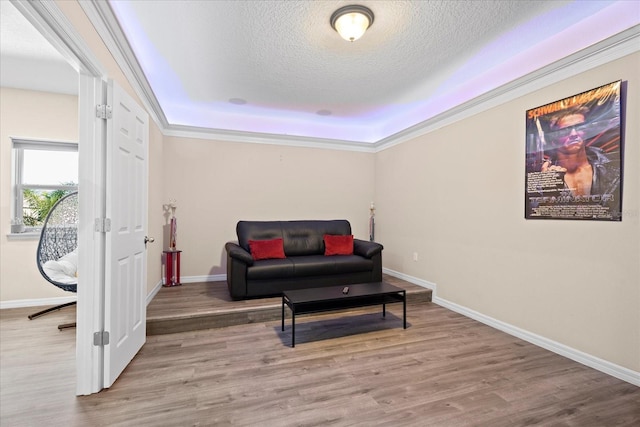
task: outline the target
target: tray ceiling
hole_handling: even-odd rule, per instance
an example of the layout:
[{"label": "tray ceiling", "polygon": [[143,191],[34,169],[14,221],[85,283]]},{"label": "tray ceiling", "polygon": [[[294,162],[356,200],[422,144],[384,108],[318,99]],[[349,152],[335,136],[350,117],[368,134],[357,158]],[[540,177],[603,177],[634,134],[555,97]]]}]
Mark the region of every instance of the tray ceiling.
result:
[{"label": "tray ceiling", "polygon": [[[216,134],[370,146],[378,144],[462,105],[639,24],[640,3],[624,1],[399,1],[354,1],[371,9],[375,15],[375,22],[360,40],[349,44],[328,25],[331,14],[349,1],[219,1],[94,1],[80,3],[86,12],[89,3],[99,13],[88,15],[104,39],[116,39],[114,57],[124,58],[164,130],[191,130]],[[3,63],[6,51],[3,5]]]}]

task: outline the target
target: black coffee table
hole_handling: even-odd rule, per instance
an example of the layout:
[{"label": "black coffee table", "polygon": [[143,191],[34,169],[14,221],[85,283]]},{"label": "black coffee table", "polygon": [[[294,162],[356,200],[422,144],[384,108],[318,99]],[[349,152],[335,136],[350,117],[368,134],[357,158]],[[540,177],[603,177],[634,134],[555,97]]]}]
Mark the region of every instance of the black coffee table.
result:
[{"label": "black coffee table", "polygon": [[386,304],[403,302],[403,328],[406,329],[406,291],[402,289],[384,282],[369,283],[348,285],[348,293],[343,293],[345,286],[314,288],[284,291],[282,298],[282,331],[284,331],[285,311],[285,304],[292,310],[292,347],[295,347],[295,321],[296,315],[356,308],[377,305],[383,305],[383,318],[386,314]]}]

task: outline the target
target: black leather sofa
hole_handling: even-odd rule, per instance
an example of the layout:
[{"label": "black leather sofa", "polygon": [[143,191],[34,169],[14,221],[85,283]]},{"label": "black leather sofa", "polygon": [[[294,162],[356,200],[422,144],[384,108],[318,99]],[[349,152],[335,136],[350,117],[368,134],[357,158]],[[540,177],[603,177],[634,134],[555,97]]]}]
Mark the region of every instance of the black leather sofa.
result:
[{"label": "black leather sofa", "polygon": [[[382,244],[353,238],[353,255],[337,255],[325,256],[324,235],[352,235],[350,223],[346,220],[304,220],[302,221],[239,221],[236,227],[238,242],[228,242],[225,246],[227,254],[227,283],[231,297],[236,300],[280,295],[285,290],[316,287],[348,285],[358,283],[382,281]],[[286,258],[254,260],[250,252],[249,240],[268,240],[282,238]]]}]

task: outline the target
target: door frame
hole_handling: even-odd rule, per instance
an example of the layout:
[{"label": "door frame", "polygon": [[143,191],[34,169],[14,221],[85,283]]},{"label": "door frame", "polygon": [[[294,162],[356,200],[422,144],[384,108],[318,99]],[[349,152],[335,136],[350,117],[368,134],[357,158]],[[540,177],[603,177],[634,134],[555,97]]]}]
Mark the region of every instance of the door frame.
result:
[{"label": "door frame", "polygon": [[79,117],[79,188],[82,194],[79,198],[78,263],[79,276],[76,339],[76,395],[85,395],[98,392],[103,389],[103,347],[93,345],[93,334],[104,329],[104,298],[105,240],[104,233],[94,232],[94,219],[104,217],[106,210],[106,126],[103,120],[96,117],[96,105],[106,102],[106,82],[108,74],[55,2],[39,1],[11,0],[13,4],[25,17],[63,56],[79,74],[78,113]]}]

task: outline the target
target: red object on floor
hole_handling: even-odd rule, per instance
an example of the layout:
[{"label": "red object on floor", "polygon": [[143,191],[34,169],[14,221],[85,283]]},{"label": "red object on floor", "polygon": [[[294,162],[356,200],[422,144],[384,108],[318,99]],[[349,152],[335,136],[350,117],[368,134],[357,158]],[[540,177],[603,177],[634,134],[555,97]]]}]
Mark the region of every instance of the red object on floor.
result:
[{"label": "red object on floor", "polygon": [[165,280],[163,286],[165,287],[180,286],[180,258],[181,250],[166,250],[162,252],[165,254]]}]

